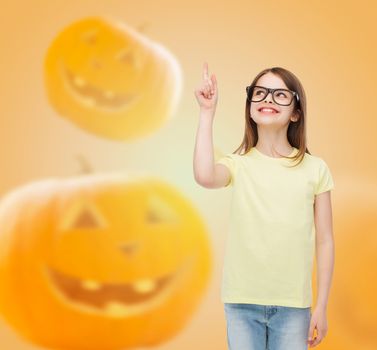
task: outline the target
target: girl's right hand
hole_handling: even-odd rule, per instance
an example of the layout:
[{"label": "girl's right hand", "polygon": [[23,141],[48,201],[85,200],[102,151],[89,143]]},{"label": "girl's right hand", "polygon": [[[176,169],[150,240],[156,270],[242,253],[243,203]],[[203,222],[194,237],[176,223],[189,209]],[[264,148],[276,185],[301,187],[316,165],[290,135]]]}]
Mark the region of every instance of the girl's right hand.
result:
[{"label": "girl's right hand", "polygon": [[203,69],[202,77],[203,79],[201,85],[194,91],[197,100],[201,109],[210,111],[214,112],[216,108],[218,97],[217,85],[217,81],[215,75],[213,74],[209,78],[208,71],[208,66],[207,62],[204,62]]}]

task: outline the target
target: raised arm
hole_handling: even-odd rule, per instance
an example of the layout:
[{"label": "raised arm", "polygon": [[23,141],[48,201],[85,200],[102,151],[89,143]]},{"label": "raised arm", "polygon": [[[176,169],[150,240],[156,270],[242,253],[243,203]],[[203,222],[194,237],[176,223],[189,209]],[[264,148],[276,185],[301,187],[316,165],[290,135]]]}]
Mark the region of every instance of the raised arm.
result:
[{"label": "raised arm", "polygon": [[206,188],[217,188],[225,186],[229,182],[231,174],[229,170],[225,165],[219,164],[215,164],[214,159],[212,128],[216,109],[218,96],[217,81],[213,73],[210,78],[208,74],[208,65],[205,61],[203,68],[201,85],[194,91],[195,95],[200,107],[199,121],[196,138],[193,161],[193,168],[195,181],[202,186]]}]

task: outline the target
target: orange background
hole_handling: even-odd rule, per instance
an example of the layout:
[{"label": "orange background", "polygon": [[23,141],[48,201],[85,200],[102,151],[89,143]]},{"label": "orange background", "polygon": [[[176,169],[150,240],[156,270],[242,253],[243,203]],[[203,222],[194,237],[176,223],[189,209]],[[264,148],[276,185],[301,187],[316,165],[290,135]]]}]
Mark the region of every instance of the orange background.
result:
[{"label": "orange background", "polygon": [[[244,122],[245,88],[259,71],[267,67],[281,66],[290,70],[300,78],[308,98],[308,147],[311,153],[325,159],[333,174],[335,185],[333,196],[335,238],[340,241],[343,233],[336,229],[343,227],[344,212],[353,213],[352,208],[376,202],[365,198],[376,197],[376,141],[377,119],[375,111],[377,72],[376,25],[377,5],[375,1],[348,1],[304,2],[297,0],[275,1],[242,1],[222,2],[210,0],[177,2],[169,0],[149,1],[50,1],[44,0],[22,1],[16,0],[2,6],[0,25],[1,61],[1,97],[0,160],[2,167],[0,195],[28,181],[53,176],[75,175],[81,170],[76,154],[84,155],[96,171],[139,170],[156,175],[178,186],[199,209],[209,226],[215,255],[213,276],[200,308],[184,331],[156,349],[226,349],[226,327],[220,296],[220,284],[230,196],[230,190],[206,190],[196,184],[193,177],[192,161],[199,111],[193,92],[200,82],[203,61],[208,61],[210,73],[215,73],[218,81],[219,99],[214,129],[214,145],[224,153],[231,152],[242,142]],[[184,86],[181,101],[174,118],[150,136],[131,142],[121,142],[102,139],[85,132],[57,115],[47,101],[43,84],[43,62],[46,50],[58,32],[73,21],[92,15],[109,15],[140,29],[144,34],[166,46],[180,62],[184,76]],[[1,320],[0,325],[1,349],[29,350],[38,348],[26,343]],[[377,339],[370,333],[358,333],[357,327],[347,327],[344,336],[361,350],[377,349]],[[363,305],[363,324],[375,327],[376,301],[364,300],[361,294],[355,296],[356,305]],[[342,335],[331,330],[336,328],[335,315],[329,313],[329,334],[318,348],[337,349],[334,337]],[[372,260],[373,266],[368,265],[370,279],[368,287],[376,296],[376,260]],[[370,224],[364,231],[375,248],[376,220],[370,215]],[[350,259],[361,259],[363,254],[355,257],[350,249]],[[358,276],[348,276],[356,281]]]}]

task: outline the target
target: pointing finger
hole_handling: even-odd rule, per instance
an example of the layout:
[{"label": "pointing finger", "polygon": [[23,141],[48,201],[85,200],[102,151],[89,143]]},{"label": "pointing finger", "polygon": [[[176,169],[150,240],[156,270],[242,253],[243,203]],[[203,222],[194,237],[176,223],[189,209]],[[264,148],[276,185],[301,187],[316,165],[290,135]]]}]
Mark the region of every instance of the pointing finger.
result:
[{"label": "pointing finger", "polygon": [[214,74],[213,75],[212,73],[211,78],[212,85],[214,89],[217,88],[217,82],[216,78]]},{"label": "pointing finger", "polygon": [[208,66],[207,62],[204,62],[203,69],[203,79],[206,80],[209,78],[208,75]]}]

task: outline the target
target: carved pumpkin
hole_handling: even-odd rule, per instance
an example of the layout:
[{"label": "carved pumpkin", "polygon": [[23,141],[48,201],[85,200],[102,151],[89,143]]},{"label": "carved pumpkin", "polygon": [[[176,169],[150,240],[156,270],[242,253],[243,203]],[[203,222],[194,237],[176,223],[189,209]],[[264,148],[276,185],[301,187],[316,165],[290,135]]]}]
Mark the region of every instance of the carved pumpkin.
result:
[{"label": "carved pumpkin", "polygon": [[84,129],[97,135],[113,139],[132,139],[150,134],[163,125],[174,112],[181,94],[182,86],[182,75],[179,63],[167,49],[123,23],[117,23],[108,19],[94,17],[81,20],[70,25],[57,36],[48,49],[45,61],[45,84],[50,102],[60,115]]},{"label": "carved pumpkin", "polygon": [[186,324],[199,303],[209,278],[211,267],[211,253],[206,228],[197,211],[177,190],[157,179],[148,177],[135,179],[118,174],[97,174],[79,176],[66,179],[52,179],[31,183],[17,189],[6,196],[0,203],[0,310],[10,324],[25,338],[38,345],[62,349],[119,349],[162,343],[177,334]]}]

